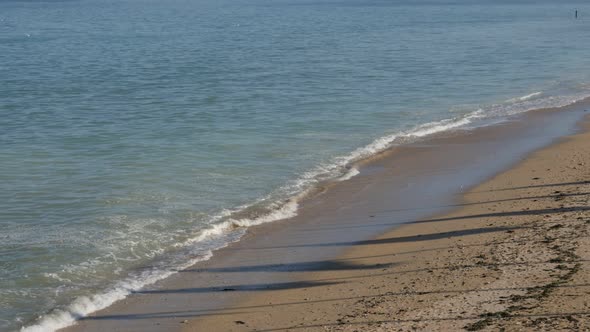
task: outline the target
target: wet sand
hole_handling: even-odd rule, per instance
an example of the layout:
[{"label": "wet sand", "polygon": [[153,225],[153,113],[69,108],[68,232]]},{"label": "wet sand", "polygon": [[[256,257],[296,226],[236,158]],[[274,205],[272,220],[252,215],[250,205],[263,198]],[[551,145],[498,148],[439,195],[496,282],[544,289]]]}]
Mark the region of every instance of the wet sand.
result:
[{"label": "wet sand", "polygon": [[[348,181],[327,186],[322,192],[303,202],[297,218],[252,228],[241,241],[215,253],[214,259],[198,264],[86,318],[67,330],[99,331],[103,330],[274,331],[293,329],[325,331],[455,330],[465,328],[548,329],[582,327],[589,312],[585,298],[589,290],[585,261],[590,251],[585,235],[590,217],[586,166],[590,160],[589,134],[584,132],[557,144],[558,138],[572,133],[586,105],[578,104],[559,111],[541,111],[498,125],[434,137],[389,151],[364,163],[358,176]],[[533,150],[556,143],[531,155]]]}]

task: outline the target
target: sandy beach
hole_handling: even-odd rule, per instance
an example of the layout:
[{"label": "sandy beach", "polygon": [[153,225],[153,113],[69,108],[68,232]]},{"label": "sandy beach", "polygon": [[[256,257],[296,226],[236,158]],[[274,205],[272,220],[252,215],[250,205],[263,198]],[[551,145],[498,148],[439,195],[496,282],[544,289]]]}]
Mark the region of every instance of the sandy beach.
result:
[{"label": "sandy beach", "polygon": [[590,329],[590,264],[590,242],[587,235],[590,228],[589,193],[590,133],[586,122],[585,131],[535,153],[513,168],[496,176],[466,193],[456,211],[434,219],[421,220],[354,246],[338,259],[337,263],[377,268],[335,270],[310,273],[305,280],[309,282],[334,282],[330,285],[311,288],[281,290],[259,293],[227,310],[223,316],[212,316],[186,322],[185,331],[281,331],[285,330],[338,331],[489,330],[516,331],[581,331]]},{"label": "sandy beach", "polygon": [[[583,329],[585,271],[583,245],[585,204],[584,141],[563,139],[581,133],[583,119],[590,111],[590,11],[590,1],[396,0],[260,0],[78,1],[0,0],[0,332],[209,331],[443,330],[480,329]],[[553,159],[539,156],[553,150]]]},{"label": "sandy beach", "polygon": [[586,237],[590,220],[588,170],[590,155],[588,123],[579,124],[587,104],[583,102],[558,110],[539,111],[497,125],[433,137],[420,142],[396,148],[359,165],[360,175],[348,181],[328,185],[301,204],[299,213],[295,218],[251,228],[242,240],[216,252],[211,260],[199,263],[81,320],[65,331],[203,331],[275,331],[294,330],[317,331],[490,330],[582,330],[588,326],[588,260],[590,245]]}]

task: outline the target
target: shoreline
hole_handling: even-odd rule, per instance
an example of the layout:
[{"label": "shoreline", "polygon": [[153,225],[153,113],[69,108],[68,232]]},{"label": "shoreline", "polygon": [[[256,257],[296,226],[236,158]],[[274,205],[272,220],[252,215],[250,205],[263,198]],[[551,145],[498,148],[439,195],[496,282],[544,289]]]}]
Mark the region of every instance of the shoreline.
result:
[{"label": "shoreline", "polygon": [[225,311],[226,315],[215,317],[208,316],[188,322],[182,331],[198,331],[205,327],[213,330],[236,331],[282,331],[286,330],[327,331],[408,331],[456,330],[531,331],[585,330],[590,328],[590,239],[590,168],[590,144],[590,120],[587,116],[583,123],[584,130],[533,153],[513,167],[470,189],[453,212],[402,226],[372,240],[354,245],[336,260],[360,266],[379,266],[378,270],[362,269],[356,270],[309,272],[306,281],[344,281],[311,289],[291,289],[257,294]]},{"label": "shoreline", "polygon": [[[80,324],[66,330],[75,330],[82,325],[83,330],[102,329],[98,326],[121,327],[125,329],[142,329],[149,328],[154,330],[179,328],[178,317],[194,318],[204,313],[222,309],[231,303],[239,302],[262,289],[272,291],[279,289],[322,288],[327,286],[322,283],[312,284],[289,281],[296,280],[301,276],[318,270],[341,271],[355,270],[365,268],[332,262],[329,258],[333,258],[360,239],[373,238],[387,230],[414,219],[418,215],[426,216],[444,210],[441,206],[450,205],[453,195],[449,191],[461,192],[464,185],[455,183],[455,188],[449,189],[449,183],[457,178],[443,180],[446,174],[426,174],[427,177],[438,179],[434,187],[440,191],[430,195],[431,207],[405,214],[401,210],[392,212],[400,219],[395,223],[374,223],[363,226],[364,230],[350,236],[350,229],[343,228],[341,223],[325,223],[322,219],[328,214],[341,214],[331,217],[336,219],[349,214],[347,210],[350,203],[358,205],[360,198],[365,200],[359,203],[367,205],[362,213],[375,208],[366,197],[347,197],[348,203],[341,201],[350,194],[352,189],[363,191],[373,191],[373,197],[391,194],[391,183],[376,186],[371,182],[404,168],[409,169],[415,161],[403,160],[409,156],[415,159],[416,155],[424,154],[425,161],[432,160],[433,143],[450,146],[464,144],[469,149],[477,149],[466,153],[459,151],[450,151],[457,154],[451,157],[467,158],[482,148],[493,149],[486,140],[504,134],[522,133],[524,124],[522,120],[494,126],[474,129],[481,135],[479,145],[467,146],[463,136],[472,136],[473,132],[462,132],[444,137],[435,137],[408,146],[398,147],[362,163],[360,170],[361,174],[347,182],[333,184],[323,192],[304,202],[297,221],[312,218],[317,221],[308,226],[314,227],[315,234],[310,238],[317,243],[323,243],[328,239],[344,236],[345,241],[313,250],[317,253],[321,252],[314,261],[300,259],[309,255],[309,248],[315,245],[300,245],[309,241],[310,237],[290,238],[291,245],[276,246],[286,239],[285,230],[289,237],[306,230],[293,229],[294,220],[280,221],[251,228],[241,241],[217,252],[211,261],[197,263],[196,267],[184,271],[117,303],[82,320]],[[539,136],[529,142],[525,133],[522,146],[512,152],[510,158],[504,158],[495,167],[501,169],[514,163],[514,159],[522,158],[523,151],[528,152],[549,143],[554,139],[568,132],[572,120],[562,122],[564,127],[552,133],[542,135],[548,142],[539,142]],[[156,308],[161,307],[162,301],[172,302],[172,308],[196,308],[195,313],[183,315],[177,314],[145,315],[144,313],[157,312]],[[424,174],[419,171],[394,180],[396,186],[400,185],[412,189]],[[488,168],[482,171],[472,171],[465,183],[466,187],[476,184],[490,176]],[[423,193],[410,191],[410,198],[404,197],[409,192],[402,192],[389,198],[399,200],[399,205],[404,206],[417,200]],[[426,170],[428,172],[457,173],[450,163],[446,171],[444,166]],[[544,117],[552,117],[539,113],[526,115],[530,121],[548,121]],[[257,242],[262,238],[266,238],[273,247],[252,247],[252,242]],[[407,162],[406,166],[385,166],[393,157],[396,162]],[[121,312],[121,308],[130,309],[130,315],[121,315],[113,316],[108,313]],[[382,220],[388,216],[371,216],[373,222]],[[250,269],[241,266],[249,260],[258,263],[250,265]],[[214,304],[199,311],[203,304],[211,305],[207,300],[214,300]],[[196,285],[194,276],[188,276],[190,271],[198,273]],[[285,276],[285,271],[294,272],[298,275]],[[269,262],[264,268],[260,268],[260,261]],[[209,287],[178,287],[184,285],[195,286],[209,285]],[[261,257],[260,253],[252,254],[261,249],[266,252]],[[569,107],[579,111],[580,104]],[[495,142],[497,148],[506,142]],[[283,235],[269,239],[277,233],[283,233]],[[142,324],[137,325],[138,321],[137,317],[141,317]],[[528,130],[535,129],[528,123]],[[456,163],[461,165],[461,161],[450,160]],[[574,111],[556,111],[565,113]],[[318,210],[322,213],[318,219]],[[129,318],[129,322],[125,322],[125,317]],[[286,251],[289,257],[284,257]]]}]

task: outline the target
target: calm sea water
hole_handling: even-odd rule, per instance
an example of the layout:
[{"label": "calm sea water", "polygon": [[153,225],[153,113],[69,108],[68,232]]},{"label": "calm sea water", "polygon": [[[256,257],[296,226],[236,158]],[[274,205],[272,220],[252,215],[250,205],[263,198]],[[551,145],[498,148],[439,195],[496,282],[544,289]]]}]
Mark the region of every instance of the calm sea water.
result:
[{"label": "calm sea water", "polygon": [[[171,274],[174,270],[211,256],[211,251],[239,238],[247,226],[296,214],[296,197],[319,181],[353,176],[350,162],[389,146],[434,132],[462,126],[477,126],[516,113],[545,106],[565,105],[590,94],[590,4],[563,1],[525,1],[225,0],[120,0],[0,1],[0,330],[53,330],[127,295],[130,291]],[[577,7],[581,18],[572,18]]]}]

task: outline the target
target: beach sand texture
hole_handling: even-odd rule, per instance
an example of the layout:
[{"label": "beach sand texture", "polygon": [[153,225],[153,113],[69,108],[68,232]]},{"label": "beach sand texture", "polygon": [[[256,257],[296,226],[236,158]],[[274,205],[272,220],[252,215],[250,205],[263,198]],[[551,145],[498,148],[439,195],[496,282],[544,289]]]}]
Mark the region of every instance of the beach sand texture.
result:
[{"label": "beach sand texture", "polygon": [[214,316],[207,316],[182,323],[185,331],[281,331],[285,330],[328,331],[497,330],[514,331],[581,331],[590,329],[590,241],[587,236],[590,226],[590,143],[589,123],[585,122],[585,131],[535,153],[513,168],[470,190],[456,211],[441,217],[407,225],[367,242],[354,246],[336,262],[343,265],[371,267],[366,269],[338,269],[309,273],[306,282],[334,282],[325,286],[259,292]]}]

